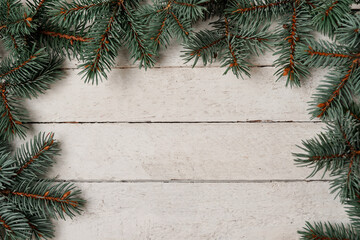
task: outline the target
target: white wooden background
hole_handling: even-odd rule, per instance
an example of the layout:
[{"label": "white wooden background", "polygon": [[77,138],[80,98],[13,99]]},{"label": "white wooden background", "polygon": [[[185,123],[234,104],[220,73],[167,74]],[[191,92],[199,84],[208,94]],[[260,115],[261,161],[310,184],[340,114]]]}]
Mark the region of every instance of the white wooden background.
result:
[{"label": "white wooden background", "polygon": [[306,221],[328,221],[335,222],[348,221],[344,209],[329,191],[329,182],[318,177],[306,181],[309,169],[295,167],[291,153],[298,151],[296,144],[301,144],[301,140],[312,137],[324,126],[317,121],[310,121],[307,113],[308,101],[325,72],[314,72],[313,77],[303,82],[303,87],[291,89],[284,86],[284,81],[275,82],[272,53],[253,60],[257,66],[251,69],[252,78],[237,79],[231,74],[222,77],[223,70],[217,66],[192,68],[183,64],[179,55],[180,47],[174,45],[165,52],[156,67],[146,72],[128,64],[123,55],[107,80],[96,87],[83,83],[74,63],[66,63],[66,77],[57,83],[44,95],[37,99],[25,102],[32,118],[30,134],[35,134],[40,131],[54,131],[62,146],[62,153],[49,176],[74,183],[83,190],[83,196],[88,202],[82,216],[56,223],[56,240],[133,240],[236,239],[298,239],[297,230],[301,229]]}]

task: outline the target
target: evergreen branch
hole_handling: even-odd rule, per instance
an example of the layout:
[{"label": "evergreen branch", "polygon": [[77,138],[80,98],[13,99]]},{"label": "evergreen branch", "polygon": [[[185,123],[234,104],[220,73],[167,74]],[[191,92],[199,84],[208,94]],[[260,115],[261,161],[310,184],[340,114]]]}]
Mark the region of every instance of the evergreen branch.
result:
[{"label": "evergreen branch", "polygon": [[275,43],[277,51],[273,55],[280,55],[275,62],[275,66],[279,68],[274,74],[278,76],[278,80],[286,76],[286,86],[290,85],[290,87],[295,86],[301,86],[301,79],[308,76],[310,74],[301,57],[304,53],[299,52],[303,43],[307,39],[312,39],[311,32],[311,28],[309,24],[310,16],[308,13],[309,6],[304,2],[297,1],[292,4],[291,13],[290,15],[290,11],[282,25],[280,23],[275,34],[282,40]]},{"label": "evergreen branch", "polygon": [[298,232],[301,236],[301,240],[359,240],[360,236],[358,235],[356,230],[350,226],[346,226],[342,224],[318,223],[311,224],[308,222],[306,222],[306,226],[303,230]]},{"label": "evergreen branch", "polygon": [[39,173],[42,174],[53,164],[51,159],[59,150],[53,139],[53,134],[40,134],[31,141],[23,146],[15,153],[15,161],[10,153],[11,148],[7,141],[0,141],[0,239],[9,240],[49,239],[54,237],[54,227],[50,219],[59,217],[64,218],[67,216],[72,217],[76,214],[81,213],[84,202],[79,196],[80,192],[70,183],[57,183],[52,180],[43,180],[39,179]]},{"label": "evergreen branch", "polygon": [[88,42],[92,40],[92,38],[86,38],[79,36],[70,35],[62,33],[49,31],[40,31],[41,34],[47,35],[52,37],[56,37],[66,39],[70,41],[71,45],[73,45],[74,41],[83,42]]},{"label": "evergreen branch", "polygon": [[46,0],[40,0],[36,8],[36,11],[39,11],[42,6]]},{"label": "evergreen branch", "polygon": [[312,156],[310,159],[314,161],[327,160],[333,160],[335,159],[348,157],[351,155],[349,154],[341,153],[343,154],[324,155],[326,156],[316,155],[318,156]]},{"label": "evergreen branch", "polygon": [[360,31],[359,33],[360,25],[360,15],[356,14],[358,15],[346,15],[343,19],[341,23],[340,22],[341,27],[336,30],[336,40],[345,45],[356,48],[360,45]]},{"label": "evergreen branch", "polygon": [[336,53],[326,52],[316,51],[310,46],[309,45],[309,50],[306,51],[312,56],[317,55],[322,56],[338,58],[347,58],[349,59],[360,58],[360,56],[354,55],[344,54]]},{"label": "evergreen branch", "polygon": [[71,205],[73,207],[77,207],[79,202],[71,200],[67,199],[67,198],[71,193],[71,191],[68,191],[64,193],[61,197],[55,197],[49,196],[50,191],[46,191],[45,194],[41,195],[28,193],[29,192],[21,192],[6,190],[2,190],[1,193],[5,195],[10,195],[17,196],[34,199],[44,200],[44,201],[60,203],[63,205],[63,204],[67,205]]},{"label": "evergreen branch", "polygon": [[17,211],[16,207],[12,204],[7,202],[4,198],[5,197],[0,197],[0,201],[3,203],[0,206],[0,234],[2,231],[2,227],[5,231],[5,233],[7,237],[6,239],[14,240],[23,239],[29,239],[30,235],[30,229],[27,223],[25,216]]},{"label": "evergreen branch", "polygon": [[193,4],[185,2],[181,2],[173,1],[174,4],[185,6],[195,8],[193,7],[197,7]]},{"label": "evergreen branch", "polygon": [[262,9],[266,9],[281,5],[291,3],[295,1],[293,0],[283,0],[285,1],[273,2],[267,4],[261,5],[256,5],[252,7],[242,8],[241,7],[237,9],[232,11],[232,13],[242,13],[247,12],[254,11]]},{"label": "evergreen branch", "polygon": [[322,117],[329,108],[334,100],[339,96],[340,92],[340,90],[344,87],[346,83],[349,79],[354,69],[358,64],[360,57],[359,59],[354,59],[348,70],[346,74],[341,80],[338,84],[335,89],[332,93],[329,98],[326,102],[320,103],[317,105],[320,109],[321,110],[320,114],[317,115],[318,118]]},{"label": "evergreen branch", "polygon": [[331,2],[331,4],[325,11],[325,15],[328,16],[329,16],[329,14],[338,3],[339,5],[339,1],[337,0],[335,2],[334,0],[332,4]]},{"label": "evergreen branch", "polygon": [[7,118],[8,122],[9,123],[4,126],[7,126],[3,129],[5,133],[6,132],[10,130],[12,133],[14,135],[17,128],[16,126],[18,125],[22,125],[22,122],[15,117],[14,116],[12,113],[12,109],[9,104],[7,94],[7,92],[3,85],[0,85],[1,97],[2,102],[4,111],[1,117],[3,119]]},{"label": "evergreen branch", "polygon": [[171,14],[179,26],[181,30],[186,34],[184,35],[189,35],[189,32],[186,31],[184,27],[176,16],[173,12],[174,11],[170,11]]},{"label": "evergreen branch", "polygon": [[294,63],[295,48],[296,43],[298,40],[298,38],[296,38],[297,26],[296,28],[297,20],[297,13],[296,8],[294,5],[293,10],[292,21],[290,34],[291,35],[284,39],[289,41],[290,47],[290,61],[289,66],[284,69],[283,77],[284,76],[289,76],[291,82],[292,81],[294,80],[295,62]]},{"label": "evergreen branch", "polygon": [[2,25],[0,25],[0,31],[5,29],[9,29],[9,32],[13,34],[18,34],[19,29],[18,25],[24,22],[26,27],[21,30],[28,34],[29,32],[30,31],[25,28],[31,28],[31,26],[30,22],[33,20],[32,17],[28,17],[26,13],[24,13],[24,17],[21,19],[14,22],[7,23]]},{"label": "evergreen branch", "polygon": [[7,17],[9,17],[10,13],[10,8],[11,10],[10,4],[10,0],[7,0],[6,4],[7,10],[6,14],[7,12]]},{"label": "evergreen branch", "polygon": [[25,39],[23,36],[19,36],[19,34],[12,34],[9,32],[5,32],[1,34],[0,33],[1,42],[2,42],[5,49],[6,50],[14,53],[19,52],[23,49],[24,49],[26,44]]},{"label": "evergreen branch", "polygon": [[237,39],[252,40],[260,42],[268,41],[270,39],[264,38],[254,37],[250,37],[238,35],[235,35],[231,34],[231,36],[237,38]]},{"label": "evergreen branch", "polygon": [[[231,41],[228,41],[228,47],[230,52],[233,59],[233,64],[232,62],[229,66],[230,68],[238,66],[238,64],[237,57],[236,57],[231,44]],[[229,37],[229,25],[228,21],[226,17],[224,17],[225,25],[225,35],[228,39]]]},{"label": "evergreen branch", "polygon": [[33,97],[37,98],[39,94],[43,93],[50,88],[50,84],[51,84],[60,79],[60,75],[62,72],[62,68],[63,60],[57,57],[53,56],[46,56],[43,60],[45,62],[38,62],[41,64],[38,68],[38,71],[24,78],[17,77],[16,80],[8,81],[5,84],[8,91],[13,95],[18,97],[22,97],[31,99]]},{"label": "evergreen branch", "polygon": [[38,240],[45,239],[50,239],[54,238],[54,226],[51,222],[51,220],[47,217],[42,217],[35,215],[27,215],[25,216],[32,231],[33,236]]},{"label": "evergreen branch", "polygon": [[10,157],[10,153],[8,151],[9,146],[7,146],[3,143],[6,146],[2,146],[3,149],[0,149],[0,190],[6,188],[6,187],[11,185],[14,183],[13,178],[15,169],[14,164],[14,160]]},{"label": "evergreen branch", "polygon": [[27,4],[28,6],[32,11],[31,15],[33,19],[38,19],[42,17],[42,16],[39,15],[40,12],[45,9],[45,6],[52,0],[33,0],[33,2],[29,2],[28,0]]},{"label": "evergreen branch", "polygon": [[74,0],[71,4],[66,1],[56,1],[50,2],[51,6],[48,11],[47,11],[50,17],[50,21],[54,24],[53,25],[69,29],[73,26],[80,27],[78,26],[85,27],[97,17],[102,16],[107,17],[107,11],[112,8],[118,8],[113,4],[117,4],[118,1],[112,0],[91,0],[93,1],[85,0]]},{"label": "evergreen branch", "polygon": [[351,10],[350,6],[353,0],[336,0],[334,1],[322,1],[320,6],[314,10],[313,25],[322,33],[332,36],[334,32],[339,26],[339,24],[343,21],[343,17],[348,14]]},{"label": "evergreen branch", "polygon": [[57,144],[54,144],[54,134],[50,133],[46,135],[40,133],[37,138],[36,136],[32,142],[31,140],[29,145],[23,145],[17,152],[15,157],[17,160],[17,165],[16,178],[20,175],[24,176],[27,178],[37,176],[44,174],[46,169],[52,166],[53,161],[52,157],[57,154],[58,154],[59,150],[57,147]]},{"label": "evergreen branch", "polygon": [[360,117],[358,116],[354,113],[352,111],[348,110],[349,114],[357,120],[360,121]]},{"label": "evergreen branch", "polygon": [[40,54],[40,52],[38,52],[33,55],[32,55],[23,62],[20,64],[16,66],[11,68],[11,69],[6,72],[2,73],[0,71],[0,78],[2,78],[17,71],[21,69],[31,62],[35,60]]},{"label": "evergreen branch", "polygon": [[[76,4],[76,6],[68,9],[62,8],[61,8],[59,13],[58,14],[58,15],[62,15],[66,16],[71,14],[75,12],[81,11],[85,11],[90,9],[93,8],[104,5],[109,3],[110,1],[104,1],[106,2],[100,2],[87,5],[82,5]],[[111,2],[115,2],[113,1],[111,1]]]},{"label": "evergreen branch", "polygon": [[216,40],[209,43],[195,50],[194,50],[189,54],[192,56],[196,55],[196,56],[200,57],[202,51],[207,49],[217,44],[221,41],[227,38],[225,37],[227,36],[223,36],[220,38],[216,39]]},{"label": "evergreen branch", "polygon": [[156,53],[161,45],[166,47],[169,44],[170,38],[175,37],[186,42],[191,34],[191,27],[193,23],[204,15],[206,8],[201,5],[207,1],[201,0],[197,1],[193,0],[182,1],[167,0],[162,0],[160,1],[156,1],[153,6],[146,6],[141,8],[139,16],[145,18],[146,22],[149,26],[149,30],[147,34],[149,39],[153,40],[151,44]]},{"label": "evergreen branch", "polygon": [[12,41],[15,49],[19,48],[18,47],[18,45],[15,39],[14,35],[10,34],[9,34]]},{"label": "evergreen branch", "polygon": [[306,0],[306,3],[312,7],[314,10],[316,7],[316,5],[312,2],[314,1],[308,0]]},{"label": "evergreen branch", "polygon": [[[142,32],[137,30],[136,27],[136,23],[133,18],[133,14],[130,11],[125,5],[123,1],[120,1],[121,8],[122,8],[126,15],[126,18],[129,29],[131,34],[125,36],[129,36],[128,42],[129,46],[134,38],[137,45],[137,48],[131,48],[133,53],[132,58],[135,58],[135,60],[140,60],[140,67],[144,66],[146,70],[148,66],[149,67],[152,67],[154,64],[154,59],[152,59],[153,53],[149,51],[145,45],[145,39],[144,41]],[[128,32],[128,28],[123,28],[124,32]],[[136,54],[140,51],[140,56]]]},{"label": "evergreen branch", "polygon": [[165,26],[166,21],[168,18],[168,14],[169,10],[167,10],[166,14],[161,24],[160,29],[156,32],[158,32],[155,38],[150,38],[155,40],[154,41],[158,43],[159,46],[160,42],[160,37],[163,32],[163,30]]},{"label": "evergreen branch", "polygon": [[[109,48],[106,46],[109,44],[109,40],[108,40],[111,34],[111,31],[115,22],[115,18],[117,13],[119,9],[119,6],[115,7],[111,16],[108,20],[106,25],[103,34],[101,35],[99,43],[97,43],[97,49],[95,49],[95,55],[91,56],[89,56],[89,57],[93,58],[88,60],[85,66],[86,71],[90,74],[85,77],[85,81],[90,81],[92,75],[98,76],[98,73],[105,74],[102,66],[102,62],[104,51],[109,51]],[[96,82],[98,82],[97,78],[96,77]],[[96,40],[98,39],[93,39]]]},{"label": "evergreen branch", "polygon": [[49,216],[55,219],[58,215],[65,220],[65,214],[71,217],[76,213],[80,214],[84,201],[79,198],[80,190],[74,190],[74,186],[70,183],[54,183],[48,180],[39,180],[35,179],[31,181],[23,181],[19,183],[11,189],[0,190],[0,193],[6,196],[8,200],[17,206],[22,211],[29,212],[38,216],[43,217]]},{"label": "evergreen branch", "polygon": [[0,222],[3,226],[3,228],[4,226],[7,230],[12,231],[10,226],[7,224],[3,218],[2,219],[0,215]]}]

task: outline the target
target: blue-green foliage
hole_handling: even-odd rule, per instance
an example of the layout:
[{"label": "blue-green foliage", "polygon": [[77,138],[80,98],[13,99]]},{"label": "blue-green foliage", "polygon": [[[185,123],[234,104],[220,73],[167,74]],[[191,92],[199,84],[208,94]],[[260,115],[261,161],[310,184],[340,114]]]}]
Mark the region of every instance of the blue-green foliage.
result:
[{"label": "blue-green foliage", "polygon": [[44,175],[54,162],[54,158],[59,152],[59,147],[52,133],[40,133],[29,142],[23,145],[16,151],[15,155],[11,153],[9,144],[3,138],[0,142],[0,239],[22,240],[35,239],[51,239],[54,235],[54,228],[51,222],[52,218],[60,217],[64,219],[66,216],[72,217],[80,213],[84,202],[79,196],[80,192],[73,184],[65,182],[56,182],[52,179],[44,179]]}]

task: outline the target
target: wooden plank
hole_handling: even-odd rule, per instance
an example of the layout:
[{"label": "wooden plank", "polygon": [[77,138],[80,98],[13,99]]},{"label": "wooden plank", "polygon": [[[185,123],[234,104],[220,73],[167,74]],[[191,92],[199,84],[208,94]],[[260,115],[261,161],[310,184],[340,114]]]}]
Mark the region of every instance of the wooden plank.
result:
[{"label": "wooden plank", "polygon": [[273,76],[275,69],[271,67],[252,68],[252,78],[238,79],[232,75],[222,76],[223,69],[215,68],[203,68],[193,69],[173,68],[151,69],[146,72],[136,69],[117,69],[113,70],[108,80],[98,86],[94,86],[90,84],[84,84],[77,70],[67,70],[65,79],[54,85],[52,89],[37,99],[26,102],[30,112],[32,121],[48,122],[57,121],[191,121],[245,121],[250,120],[309,121],[308,108],[308,102],[326,71],[320,70],[304,82],[302,88],[286,88],[284,80],[276,82],[277,77]]},{"label": "wooden plank", "polygon": [[[57,158],[57,163],[50,176],[57,176],[61,179],[75,180],[107,181],[158,180],[184,179],[197,180],[248,180],[305,179],[312,171],[308,168],[301,168],[294,165],[292,152],[301,152],[296,146],[303,140],[313,137],[325,125],[313,123],[290,123],[262,124],[249,123],[245,124],[48,124],[34,125],[34,132],[43,131],[48,132],[53,131],[60,142],[62,147],[62,155]],[[321,178],[320,173],[315,179]]]},{"label": "wooden plank", "polygon": [[76,183],[84,192],[84,197],[89,201],[84,215],[68,221],[57,223],[56,240],[115,240],[124,239],[128,240],[149,239],[163,240],[176,239],[192,239],[196,240],[221,239],[235,239],[292,240],[299,239],[297,231],[303,227],[306,221],[315,221],[346,222],[347,218],[338,200],[334,200],[328,189],[328,183],[324,182],[302,183],[273,183],[259,184],[255,183],[237,184],[228,183],[220,184],[180,184],[144,183]]}]

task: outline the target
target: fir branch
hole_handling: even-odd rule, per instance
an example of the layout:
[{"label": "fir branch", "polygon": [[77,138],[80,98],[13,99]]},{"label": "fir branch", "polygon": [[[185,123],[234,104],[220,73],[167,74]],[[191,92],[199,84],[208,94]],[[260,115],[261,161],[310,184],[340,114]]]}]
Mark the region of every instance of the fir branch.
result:
[{"label": "fir branch", "polygon": [[294,58],[295,52],[295,46],[297,41],[299,41],[299,37],[296,37],[297,33],[297,6],[294,6],[293,9],[292,19],[291,23],[291,27],[290,36],[289,36],[284,39],[288,41],[290,46],[290,50],[289,65],[284,69],[283,76],[289,76],[290,82],[293,82],[294,80],[295,66],[295,56]]},{"label": "fir branch", "polygon": [[32,235],[38,240],[45,239],[50,239],[54,238],[54,225],[52,224],[50,219],[46,217],[40,217],[36,215],[30,215],[30,214],[25,216],[32,231]]},{"label": "fir branch", "polygon": [[348,81],[355,68],[357,67],[360,59],[357,59],[353,60],[346,74],[341,80],[335,88],[335,89],[330,96],[326,102],[320,103],[317,105],[320,109],[321,110],[320,114],[317,115],[318,118],[322,117],[326,112],[328,110],[332,103],[340,94],[341,89],[343,88]]},{"label": "fir branch", "polygon": [[[162,21],[160,27],[160,28],[157,32],[156,36],[151,38],[152,39],[156,42],[157,42],[158,45],[160,45],[160,37],[163,32],[163,30],[165,27],[166,22],[168,18],[169,11],[168,7],[167,7],[165,16]],[[169,4],[168,6],[170,6]]]},{"label": "fir branch", "polygon": [[277,51],[273,55],[280,55],[275,62],[275,66],[279,68],[274,75],[278,75],[278,80],[283,77],[287,77],[286,86],[300,86],[302,78],[306,77],[310,74],[307,68],[305,67],[304,62],[301,58],[302,53],[299,54],[299,49],[305,40],[312,38],[311,33],[311,28],[309,25],[310,16],[308,13],[309,6],[304,2],[297,1],[292,4],[291,14],[286,14],[286,21],[284,21],[282,25],[280,23],[276,33],[276,34],[281,40],[275,43]]},{"label": "fir branch", "polygon": [[[117,14],[120,8],[118,4],[113,10],[112,13],[105,23],[105,25],[100,36],[96,38],[94,37],[92,42],[90,44],[95,43],[91,46],[95,47],[95,51],[94,49],[85,59],[85,63],[81,66],[85,68],[82,72],[87,74],[84,76],[85,82],[92,81],[98,83],[99,78],[99,74],[106,77],[105,71],[109,69],[112,64],[114,64],[114,60],[117,53],[117,49],[118,47],[114,49],[114,45],[109,48],[109,44],[113,44],[116,42],[108,40],[112,34],[115,34],[115,31],[112,31],[114,26]],[[111,52],[111,55],[107,54]]]},{"label": "fir branch", "polygon": [[[1,93],[0,104],[1,102],[0,109],[1,116],[0,125],[0,129],[3,135],[4,135],[8,138],[12,138],[16,134],[23,138],[25,137],[25,127],[22,122],[22,119],[25,119],[23,114],[22,112],[24,111],[15,100],[8,96],[8,93],[4,86],[5,85],[0,85],[0,95]],[[12,105],[9,103],[12,102]]]},{"label": "fir branch", "polygon": [[184,26],[183,25],[176,16],[173,11],[170,11],[171,14],[179,26],[182,31],[183,31],[185,35],[189,35],[189,32],[185,30]]},{"label": "fir branch", "polygon": [[351,10],[350,6],[353,0],[333,0],[331,1],[322,1],[319,7],[314,10],[313,25],[322,33],[327,34],[331,36],[333,35],[335,30],[339,27],[339,25],[342,21],[344,16],[348,14]]},{"label": "fir branch", "polygon": [[0,193],[6,196],[9,201],[18,206],[21,211],[25,211],[43,217],[49,216],[53,218],[59,216],[64,219],[66,215],[70,217],[81,213],[81,207],[85,204],[83,200],[79,198],[80,190],[74,190],[73,184],[69,183],[54,183],[48,180],[35,180],[33,181],[27,181],[19,182],[19,184],[12,189],[1,190]]},{"label": "fir branch", "polygon": [[339,5],[339,1],[337,0],[335,2],[334,0],[332,4],[331,2],[331,4],[325,11],[325,15],[328,16],[329,16],[329,14],[338,3]]},{"label": "fir branch", "polygon": [[36,11],[39,11],[41,7],[42,7],[46,0],[40,0],[36,8]]},{"label": "fir branch", "polygon": [[95,3],[87,5],[80,5],[76,4],[76,6],[68,9],[61,8],[59,14],[59,15],[63,15],[66,16],[71,14],[75,12],[81,11],[85,11],[95,7],[101,6],[105,4],[107,4],[110,2],[97,2],[99,3]]},{"label": "fir branch", "polygon": [[294,2],[294,0],[283,0],[285,1],[271,2],[266,4],[260,5],[256,5],[251,7],[243,8],[239,7],[238,9],[232,11],[233,15],[235,13],[242,13],[246,12],[262,10],[270,8],[277,6]]},{"label": "fir branch", "polygon": [[310,45],[308,50],[307,51],[310,55],[311,56],[317,55],[322,56],[338,58],[346,58],[351,59],[358,58],[360,57],[356,55],[342,54],[338,53],[324,52],[318,51],[314,51]]},{"label": "fir branch", "polygon": [[312,2],[314,1],[311,0],[306,0],[306,4],[310,5],[314,10],[317,6]]},{"label": "fir branch", "polygon": [[190,53],[189,52],[190,56],[196,56],[200,57],[201,56],[201,52],[214,46],[220,42],[221,41],[227,38],[225,37],[227,36],[223,36],[219,38],[214,41],[211,42],[206,44],[207,45],[204,45],[199,48],[194,50]]},{"label": "fir branch", "polygon": [[84,27],[89,24],[89,22],[93,23],[94,19],[100,15],[103,15],[109,8],[113,8],[118,1],[112,0],[75,0],[70,3],[64,1],[54,1],[50,2],[49,10],[47,11],[50,17],[50,21],[53,25],[58,26],[62,28],[70,28],[74,26],[79,27]]},{"label": "fir branch", "polygon": [[153,41],[152,46],[155,51],[158,51],[160,46],[166,46],[169,44],[170,38],[174,37],[186,41],[191,34],[191,26],[195,21],[204,16],[205,9],[202,5],[207,1],[203,0],[198,1],[190,0],[185,1],[181,0],[176,1],[172,0],[164,0],[155,2],[153,6],[145,6],[141,8],[139,16],[143,16],[147,21],[145,22],[149,25],[148,38]]},{"label": "fir branch", "polygon": [[80,42],[88,42],[93,39],[91,38],[86,38],[79,36],[70,35],[62,33],[50,31],[40,31],[40,33],[48,36],[60,38],[66,39],[70,41],[71,45],[73,45],[75,41]]},{"label": "fir branch", "polygon": [[64,218],[67,216],[72,217],[76,214],[81,213],[84,202],[79,196],[80,192],[70,183],[57,183],[53,180],[39,179],[52,164],[54,158],[58,153],[57,143],[53,140],[53,134],[40,134],[29,143],[22,145],[15,155],[15,160],[10,153],[11,147],[5,141],[0,143],[0,238],[9,240],[48,239],[54,237],[54,227],[50,219],[59,217]]},{"label": "fir branch", "polygon": [[40,134],[27,144],[20,147],[15,156],[17,168],[15,178],[23,178],[38,177],[44,175],[47,169],[52,166],[53,162],[53,157],[58,154],[59,150],[58,146],[54,141],[54,134],[52,133],[44,134]]},{"label": "fir branch", "polygon": [[252,22],[271,21],[275,17],[281,16],[281,14],[284,14],[290,10],[292,5],[296,0],[259,0],[261,1],[255,0],[235,0],[233,1],[228,1],[228,6],[225,12],[231,20],[236,20],[240,24]]},{"label": "fir branch", "polygon": [[346,15],[343,19],[341,23],[340,22],[341,27],[337,29],[335,33],[336,35],[336,40],[341,43],[350,47],[357,48],[360,44],[360,31],[359,33],[360,25],[360,15],[358,14],[356,15]]},{"label": "fir branch", "polygon": [[40,54],[39,52],[38,52],[33,55],[32,55],[25,60],[25,61],[18,65],[13,67],[6,72],[2,73],[0,71],[0,78],[4,78],[4,77],[13,73],[21,69],[31,62],[35,60]]},{"label": "fir branch", "polygon": [[306,222],[306,227],[301,231],[299,231],[302,240],[359,240],[360,238],[355,229],[350,226],[346,226],[342,224],[334,224],[326,223],[324,224],[320,223],[316,223],[312,224],[308,222]]},{"label": "fir branch", "polygon": [[30,17],[26,14],[28,13],[24,13],[23,18],[19,20],[17,20],[13,22],[9,22],[0,26],[0,31],[6,30],[11,34],[19,34],[19,32],[23,34],[30,34],[32,26],[31,23],[33,21],[32,17]]},{"label": "fir branch", "polygon": [[[134,18],[134,14],[126,7],[123,1],[120,1],[121,8],[122,8],[126,16],[126,20],[128,24],[128,29],[127,27],[123,27],[123,31],[126,32],[130,32],[130,34],[128,34],[124,35],[128,38],[127,40],[127,44],[131,46],[131,41],[132,43],[134,39],[136,43],[136,48],[130,48],[132,53],[132,57],[135,61],[139,60],[140,62],[140,68],[143,67],[146,69],[153,66],[155,61],[152,57],[153,56],[153,52],[149,51],[148,46],[147,46],[145,41],[143,32],[140,30]],[[140,55],[138,54],[140,51]]]},{"label": "fir branch", "polygon": [[76,201],[67,199],[67,198],[71,193],[71,191],[68,191],[64,193],[61,197],[55,197],[49,196],[49,192],[51,191],[46,191],[45,194],[41,195],[28,193],[26,192],[21,192],[6,190],[4,190],[0,193],[7,195],[19,196],[21,197],[34,199],[39,200],[43,200],[49,202],[54,202],[61,203],[61,205],[71,205],[72,207],[76,207],[78,206],[78,202]]},{"label": "fir branch", "polygon": [[4,229],[7,238],[6,239],[14,240],[23,239],[29,239],[30,235],[30,229],[25,217],[22,213],[18,212],[15,206],[4,199],[4,197],[0,197],[0,202],[3,202],[0,206],[0,233],[2,232],[1,230]]},{"label": "fir branch", "polygon": [[328,67],[333,68],[331,67],[349,66],[352,61],[360,58],[360,54],[355,52],[354,49],[343,45],[338,45],[324,41],[315,42],[311,40],[307,41],[299,47],[299,55],[300,59],[303,63],[309,67]]},{"label": "fir branch", "polygon": [[[230,68],[235,67],[239,65],[237,61],[237,57],[236,57],[231,44],[231,41],[228,41],[228,47],[230,52],[233,59],[233,64],[232,62],[229,66]],[[225,25],[225,35],[228,39],[229,37],[229,25],[228,21],[226,17],[224,17]]]}]

